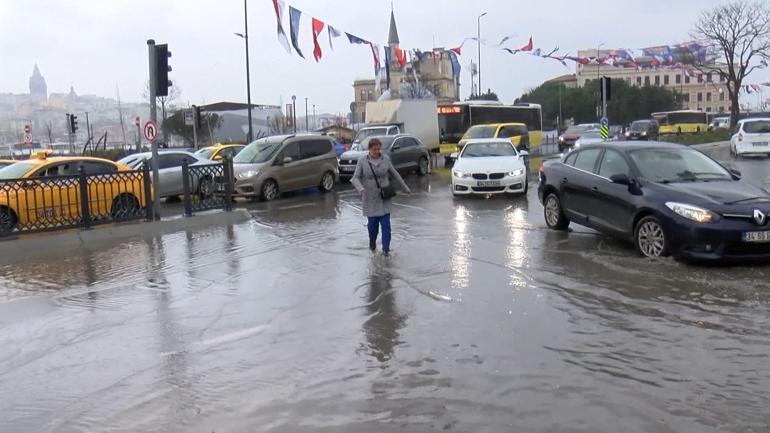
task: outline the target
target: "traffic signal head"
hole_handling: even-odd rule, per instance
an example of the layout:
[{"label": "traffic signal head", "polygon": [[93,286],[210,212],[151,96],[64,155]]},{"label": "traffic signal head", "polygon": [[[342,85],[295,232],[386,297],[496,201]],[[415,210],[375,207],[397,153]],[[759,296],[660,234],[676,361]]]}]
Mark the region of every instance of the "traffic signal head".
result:
[{"label": "traffic signal head", "polygon": [[77,116],[73,114],[68,114],[69,126],[69,132],[73,134],[77,132],[78,128]]},{"label": "traffic signal head", "polygon": [[155,45],[156,65],[155,77],[156,89],[156,96],[168,96],[168,89],[172,84],[168,76],[172,69],[168,60],[171,56],[171,52],[167,50],[169,45],[165,44]]}]

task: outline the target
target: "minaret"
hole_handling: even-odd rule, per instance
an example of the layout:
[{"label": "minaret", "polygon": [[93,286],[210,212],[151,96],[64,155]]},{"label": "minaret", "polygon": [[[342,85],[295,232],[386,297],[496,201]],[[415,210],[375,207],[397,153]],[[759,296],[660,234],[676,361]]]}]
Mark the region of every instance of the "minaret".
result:
[{"label": "minaret", "polygon": [[44,78],[40,72],[36,63],[34,67],[33,73],[29,80],[29,85],[30,95],[36,99],[40,101],[47,101],[47,86]]},{"label": "minaret", "polygon": [[391,99],[397,99],[400,97],[399,92],[399,88],[403,80],[404,72],[398,62],[396,53],[400,46],[400,43],[395,19],[393,7],[391,4],[391,12],[388,42],[388,46],[391,52],[391,61],[387,66],[390,72],[390,89]]}]

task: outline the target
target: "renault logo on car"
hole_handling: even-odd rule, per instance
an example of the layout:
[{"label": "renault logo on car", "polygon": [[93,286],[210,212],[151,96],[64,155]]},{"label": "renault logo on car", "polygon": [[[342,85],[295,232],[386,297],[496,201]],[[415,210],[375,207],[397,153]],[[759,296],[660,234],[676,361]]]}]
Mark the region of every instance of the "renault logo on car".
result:
[{"label": "renault logo on car", "polygon": [[766,214],[761,211],[762,210],[756,209],[755,209],[753,213],[753,218],[756,224],[759,225],[764,225],[766,220]]}]

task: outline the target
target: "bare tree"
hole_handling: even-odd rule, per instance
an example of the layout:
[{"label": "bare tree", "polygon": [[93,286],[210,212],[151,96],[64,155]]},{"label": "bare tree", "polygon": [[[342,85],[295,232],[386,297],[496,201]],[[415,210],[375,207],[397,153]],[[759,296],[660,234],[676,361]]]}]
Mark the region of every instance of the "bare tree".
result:
[{"label": "bare tree", "polygon": [[713,66],[702,66],[701,71],[718,75],[726,81],[731,105],[731,126],[734,127],[737,122],[740,110],[739,95],[743,82],[755,69],[763,67],[762,61],[770,60],[770,9],[765,2],[736,1],[703,12],[691,33],[694,38],[710,42],[724,62],[724,68]]},{"label": "bare tree", "polygon": [[285,117],[281,114],[269,117],[268,125],[268,129],[270,134],[285,134],[288,130],[288,128]]},{"label": "bare tree", "polygon": [[433,93],[425,86],[421,83],[417,82],[408,82],[401,85],[399,89],[399,93],[402,99],[436,99]]},{"label": "bare tree", "polygon": [[47,121],[46,121],[44,125],[49,142],[49,145],[52,146],[53,142],[53,126],[52,122],[49,120]]},{"label": "bare tree", "polygon": [[[169,87],[167,96],[160,96],[155,99],[160,106],[161,114],[161,119],[164,120],[167,118],[167,112],[175,111],[176,107],[175,102],[181,96],[182,90],[178,85],[173,84]],[[149,81],[145,81],[145,87],[142,96],[145,100],[149,99]]]}]

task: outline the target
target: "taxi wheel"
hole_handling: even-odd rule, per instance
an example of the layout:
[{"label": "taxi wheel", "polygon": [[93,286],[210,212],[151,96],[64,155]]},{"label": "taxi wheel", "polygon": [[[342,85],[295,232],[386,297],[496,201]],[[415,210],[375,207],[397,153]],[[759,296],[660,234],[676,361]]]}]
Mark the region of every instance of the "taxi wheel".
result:
[{"label": "taxi wheel", "polygon": [[135,216],[140,209],[138,200],[132,194],[122,194],[113,201],[111,209],[111,215],[114,220],[124,220]]},{"label": "taxi wheel", "polygon": [[17,220],[15,215],[12,210],[2,207],[0,210],[0,233],[6,234],[12,232],[17,224]]}]

